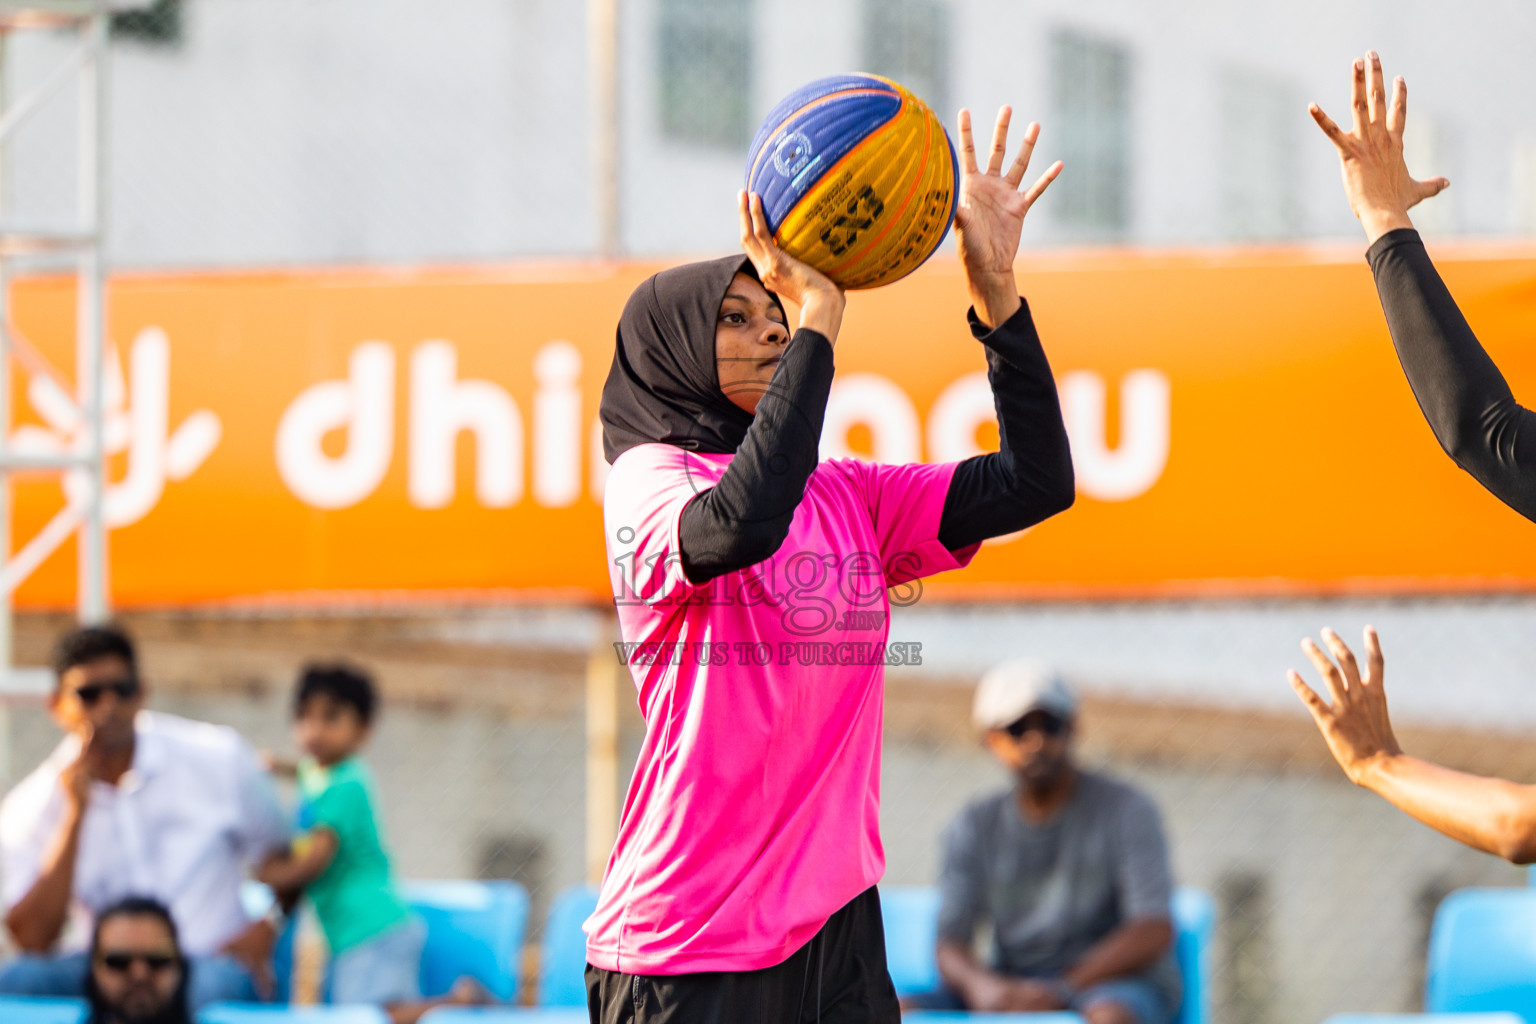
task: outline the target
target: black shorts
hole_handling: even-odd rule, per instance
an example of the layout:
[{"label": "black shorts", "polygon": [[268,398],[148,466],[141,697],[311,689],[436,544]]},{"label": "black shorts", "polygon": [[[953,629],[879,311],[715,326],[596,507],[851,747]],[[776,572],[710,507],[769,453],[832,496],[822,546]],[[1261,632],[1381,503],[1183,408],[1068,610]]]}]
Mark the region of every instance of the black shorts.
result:
[{"label": "black shorts", "polygon": [[815,936],[781,964],[759,970],[671,975],[628,975],[588,965],[585,972],[591,1024],[842,1024],[897,1024],[900,1019],[897,996],[887,969],[882,919],[877,891],[873,886],[834,914]]}]

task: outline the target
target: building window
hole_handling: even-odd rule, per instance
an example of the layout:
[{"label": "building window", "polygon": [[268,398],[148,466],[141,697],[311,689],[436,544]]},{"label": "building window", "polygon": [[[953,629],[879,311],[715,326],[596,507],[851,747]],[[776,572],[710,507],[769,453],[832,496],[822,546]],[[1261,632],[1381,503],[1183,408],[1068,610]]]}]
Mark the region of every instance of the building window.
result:
[{"label": "building window", "polygon": [[1220,219],[1224,236],[1232,240],[1273,239],[1297,236],[1301,232],[1300,207],[1297,194],[1299,141],[1294,128],[1301,123],[1297,111],[1305,109],[1286,82],[1256,76],[1252,71],[1234,68],[1220,75],[1220,119],[1225,135],[1220,157],[1222,182]]},{"label": "building window", "polygon": [[182,0],[153,0],[131,10],[121,11],[112,15],[111,28],[114,37],[153,44],[169,45],[179,43],[182,37]]},{"label": "building window", "polygon": [[950,46],[950,13],[945,0],[863,0],[864,66],[870,71],[897,81],[915,93],[948,124],[955,113],[949,108]]},{"label": "building window", "polygon": [[1130,58],[1126,47],[1066,30],[1056,32],[1051,39],[1051,76],[1055,130],[1059,132],[1061,157],[1067,170],[1053,188],[1055,220],[1071,232],[1084,237],[1111,238],[1121,236],[1129,224]]},{"label": "building window", "polygon": [[660,61],[659,90],[662,135],[670,140],[726,148],[739,148],[750,142],[753,128],[749,112],[752,71],[753,0],[659,0],[658,46]]}]

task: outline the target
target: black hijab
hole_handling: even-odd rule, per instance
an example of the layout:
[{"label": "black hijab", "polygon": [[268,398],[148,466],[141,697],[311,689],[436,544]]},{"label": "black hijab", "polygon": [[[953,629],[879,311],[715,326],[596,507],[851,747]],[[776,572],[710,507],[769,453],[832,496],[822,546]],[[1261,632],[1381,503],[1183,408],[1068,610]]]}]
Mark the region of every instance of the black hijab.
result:
[{"label": "black hijab", "polygon": [[757,276],[751,262],[741,254],[672,268],[648,278],[630,295],[619,321],[614,359],[601,396],[600,407],[605,457],[610,464],[627,449],[646,443],[660,442],[699,452],[734,454],[754,419],[721,392],[716,364],[715,329],[722,301],[737,272]]}]

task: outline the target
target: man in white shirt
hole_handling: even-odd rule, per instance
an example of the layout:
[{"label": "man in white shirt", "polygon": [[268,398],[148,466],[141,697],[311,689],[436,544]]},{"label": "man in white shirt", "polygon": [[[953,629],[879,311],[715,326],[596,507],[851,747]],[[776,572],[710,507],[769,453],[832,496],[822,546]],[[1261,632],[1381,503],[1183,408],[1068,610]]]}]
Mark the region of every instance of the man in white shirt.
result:
[{"label": "man in white shirt", "polygon": [[257,998],[268,981],[275,928],[271,922],[248,920],[239,893],[250,866],[287,845],[291,830],[272,783],[253,750],[234,730],[143,710],[145,696],[131,640],[116,628],[91,626],[63,637],[55,659],[57,687],[48,704],[53,718],[67,734],[59,748],[0,802],[0,893],[5,909],[4,923],[22,954],[0,971],[0,994],[80,995],[88,971],[82,942],[94,913],[129,896],[152,897],[170,907],[191,965],[190,1001],[194,1007],[217,1000]]}]

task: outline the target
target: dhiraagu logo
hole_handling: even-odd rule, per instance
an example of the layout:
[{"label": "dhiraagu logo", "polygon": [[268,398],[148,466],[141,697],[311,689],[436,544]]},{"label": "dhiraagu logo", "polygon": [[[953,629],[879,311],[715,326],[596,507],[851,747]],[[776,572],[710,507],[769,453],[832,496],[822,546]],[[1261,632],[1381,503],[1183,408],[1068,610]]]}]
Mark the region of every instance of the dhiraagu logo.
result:
[{"label": "dhiraagu logo", "polygon": [[[373,497],[397,458],[405,457],[408,500],[415,509],[447,509],[467,489],[481,508],[513,508],[529,497],[541,508],[573,507],[583,495],[600,503],[607,472],[600,423],[583,403],[581,351],[564,339],[542,343],[530,353],[534,388],[530,410],[503,381],[460,376],[458,345],[438,338],[410,346],[403,360],[392,343],[361,341],[348,353],[346,377],[313,383],[289,402],[278,424],[274,443],[278,473],[292,495],[314,509],[344,509]],[[820,457],[862,457],[883,463],[950,462],[985,453],[977,432],[996,422],[994,397],[984,370],[950,380],[922,416],[907,390],[893,378],[874,372],[840,373],[833,383],[821,426]],[[1150,491],[1163,476],[1171,448],[1171,379],[1158,368],[1137,368],[1115,379],[1092,369],[1060,373],[1058,386],[1080,494],[1101,501],[1126,503]],[[473,479],[457,481],[455,450],[461,433],[474,438]],[[1118,397],[1118,437],[1110,437],[1110,390]],[[334,431],[345,440],[340,452],[327,451],[322,441]],[[403,418],[404,453],[396,452],[396,417]],[[713,487],[717,476],[701,472],[696,488]],[[756,509],[765,519],[783,515],[784,508]]]},{"label": "dhiraagu logo", "polygon": [[[168,482],[185,480],[204,464],[222,439],[222,424],[216,413],[202,408],[191,413],[171,430],[169,421],[170,342],[164,329],[151,325],[140,330],[130,346],[128,374],[115,347],[109,348],[105,377],[105,449],[108,456],[127,454],[127,469],[122,478],[107,485],[104,497],[104,517],[107,528],[126,527],[144,518],[159,503]],[[42,423],[17,425],[9,439],[10,448],[20,455],[61,456],[84,449],[89,443],[84,420],[72,395],[42,359],[20,359],[27,372],[26,400]],[[79,470],[66,473],[63,483],[67,505],[76,509],[83,507],[89,483]]]}]

